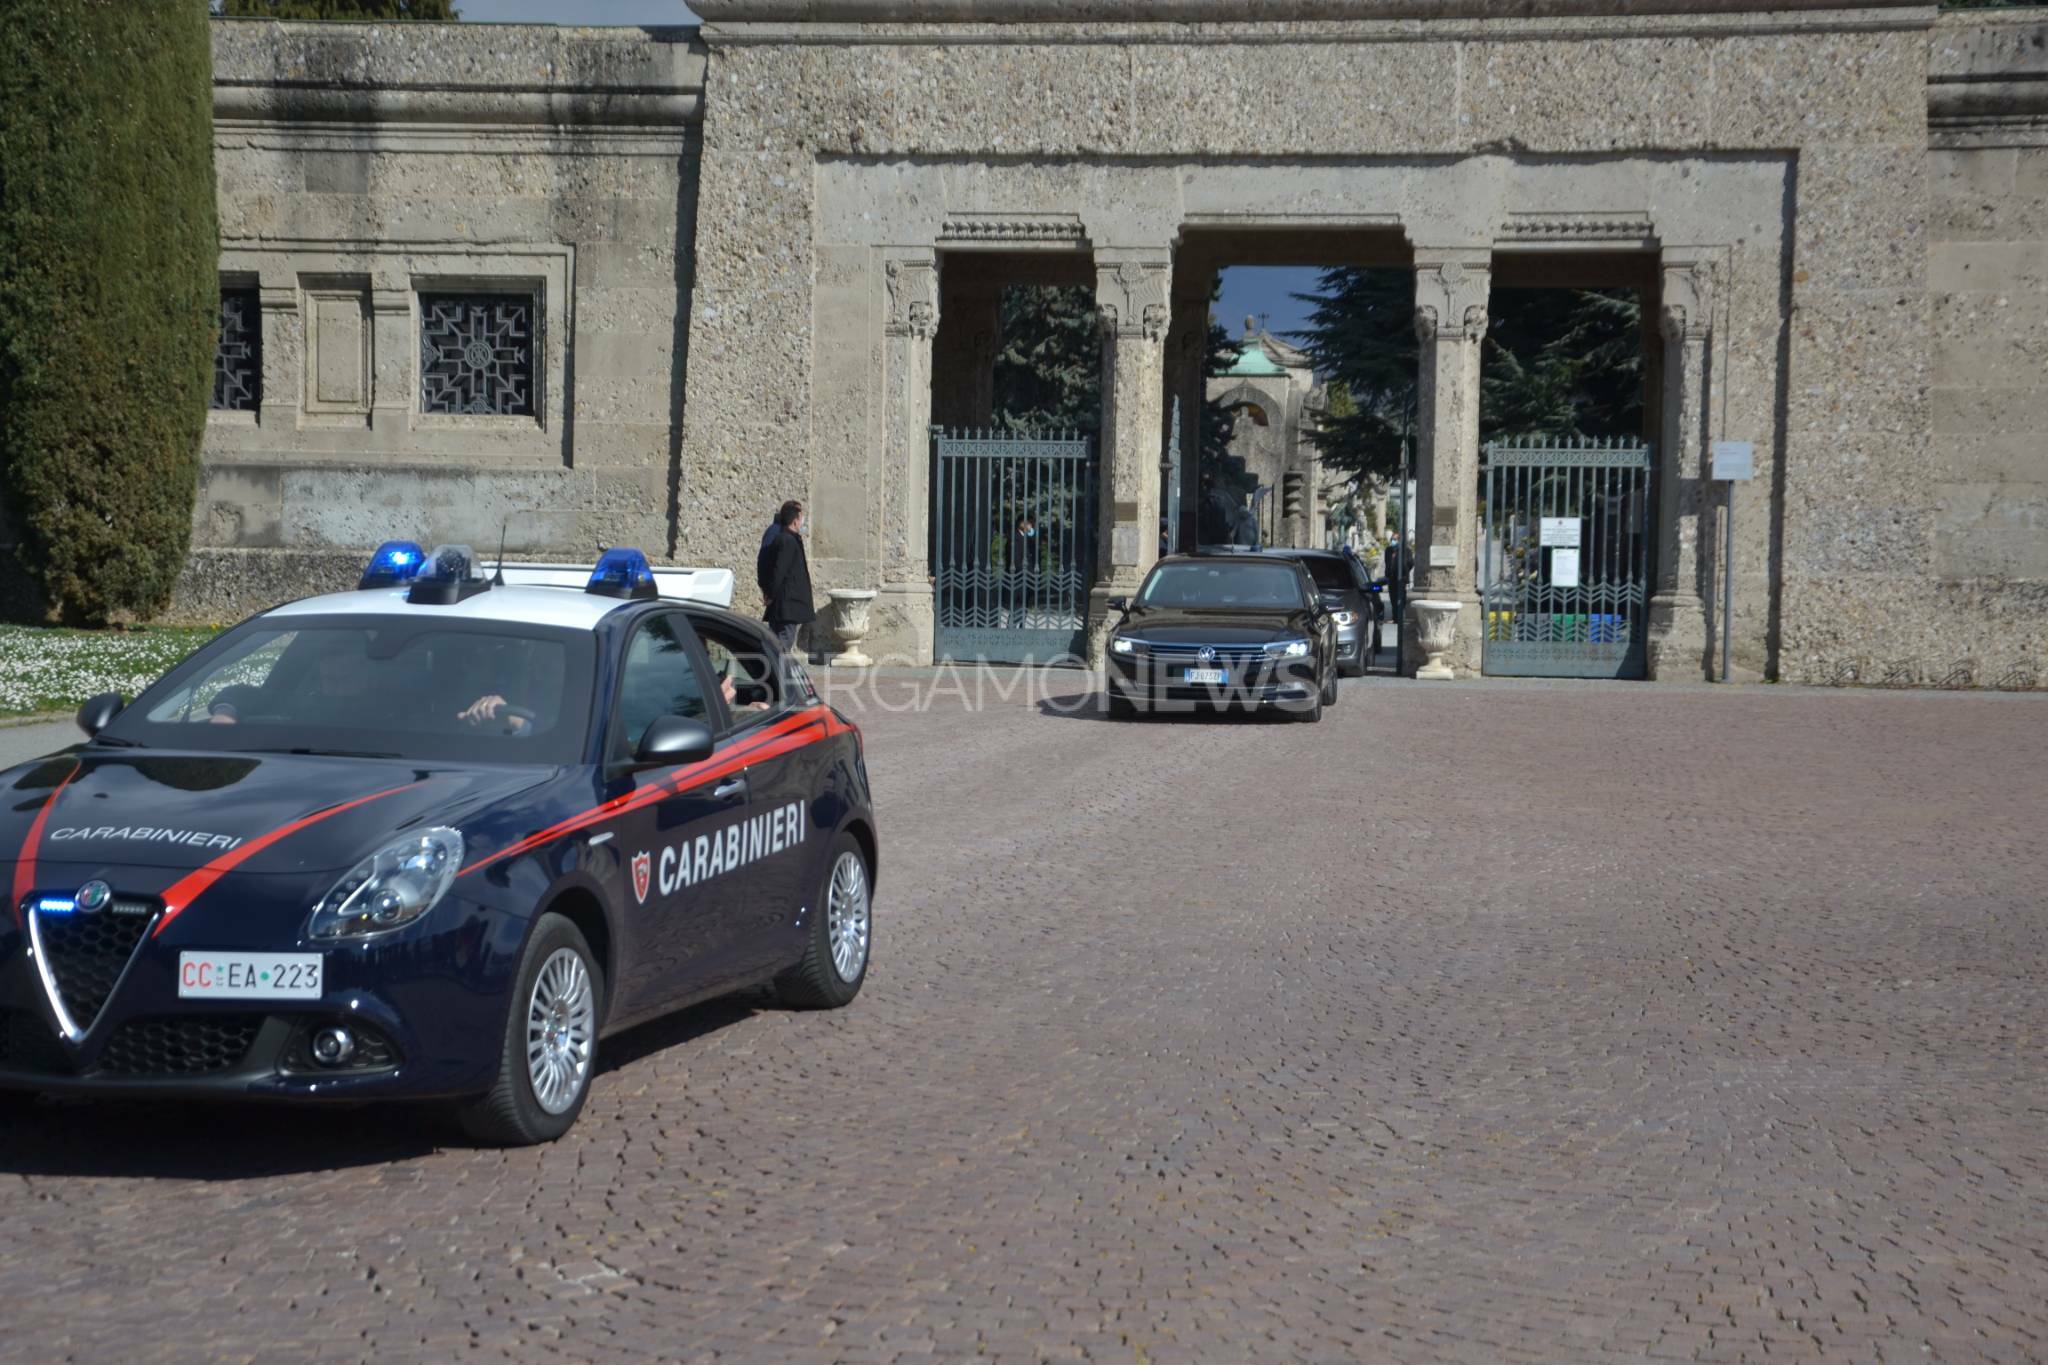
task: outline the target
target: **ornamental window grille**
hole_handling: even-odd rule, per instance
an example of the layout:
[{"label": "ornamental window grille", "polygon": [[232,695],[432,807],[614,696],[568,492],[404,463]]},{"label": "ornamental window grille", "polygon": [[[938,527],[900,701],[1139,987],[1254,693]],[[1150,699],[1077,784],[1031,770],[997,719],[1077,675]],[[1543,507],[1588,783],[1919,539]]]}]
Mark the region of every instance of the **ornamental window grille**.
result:
[{"label": "ornamental window grille", "polygon": [[225,287],[220,290],[219,333],[216,348],[211,409],[225,411],[256,411],[261,402],[261,337],[259,291],[253,287],[239,288]]},{"label": "ornamental window grille", "polygon": [[533,295],[501,293],[421,293],[420,298],[420,401],[422,413],[534,416],[534,355],[539,321],[537,301]]}]

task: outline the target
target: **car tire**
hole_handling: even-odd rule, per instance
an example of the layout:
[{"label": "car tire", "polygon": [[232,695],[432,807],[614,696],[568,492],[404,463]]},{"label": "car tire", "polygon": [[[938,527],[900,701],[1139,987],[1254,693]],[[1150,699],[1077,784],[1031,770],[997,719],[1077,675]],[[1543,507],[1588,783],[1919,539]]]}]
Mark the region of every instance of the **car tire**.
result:
[{"label": "car tire", "polygon": [[1326,669],[1322,675],[1320,699],[1325,706],[1337,704],[1339,689],[1338,683],[1339,675],[1336,669]]},{"label": "car tire", "polygon": [[803,1009],[840,1008],[852,1002],[864,984],[872,947],[871,869],[860,843],[848,832],[840,832],[833,841],[806,935],[804,956],[799,964],[774,980],[775,994],[784,1006]]},{"label": "car tire", "polygon": [[[597,1032],[603,1016],[604,986],[602,971],[582,933],[565,916],[544,913],[532,932],[515,979],[496,1080],[490,1092],[458,1109],[457,1118],[473,1140],[494,1145],[521,1146],[551,1142],[569,1130],[581,1113],[595,1072]],[[536,1043],[544,1049],[542,1056],[529,1057]]]},{"label": "car tire", "polygon": [[1297,721],[1305,723],[1315,723],[1321,720],[1325,704],[1324,697],[1324,687],[1320,682],[1310,705],[1298,707],[1292,711],[1293,718]]},{"label": "car tire", "polygon": [[1356,677],[1363,676],[1367,671],[1369,656],[1361,643],[1359,657],[1354,661],[1340,664],[1338,670],[1339,675],[1343,677]]}]

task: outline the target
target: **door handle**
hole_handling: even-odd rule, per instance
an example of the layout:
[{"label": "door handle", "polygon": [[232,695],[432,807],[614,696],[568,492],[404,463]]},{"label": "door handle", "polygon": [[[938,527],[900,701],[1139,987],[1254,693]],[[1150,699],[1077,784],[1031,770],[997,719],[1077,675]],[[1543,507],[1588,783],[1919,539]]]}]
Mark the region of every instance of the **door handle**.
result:
[{"label": "door handle", "polygon": [[744,796],[747,791],[747,779],[743,776],[735,776],[715,786],[711,794],[714,800],[734,796]]}]

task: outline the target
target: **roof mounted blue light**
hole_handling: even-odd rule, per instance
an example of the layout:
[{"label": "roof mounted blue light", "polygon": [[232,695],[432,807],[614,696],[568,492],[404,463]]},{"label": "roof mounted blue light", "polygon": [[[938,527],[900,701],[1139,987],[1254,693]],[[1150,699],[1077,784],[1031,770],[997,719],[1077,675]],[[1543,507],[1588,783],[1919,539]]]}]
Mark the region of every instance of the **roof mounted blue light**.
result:
[{"label": "roof mounted blue light", "polygon": [[407,595],[407,602],[416,605],[452,605],[490,588],[491,582],[477,573],[475,553],[466,545],[443,544],[428,554]]},{"label": "roof mounted blue light", "polygon": [[359,590],[397,586],[413,579],[419,573],[426,554],[416,542],[393,539],[380,545],[371,558],[358,585]]},{"label": "roof mounted blue light", "polygon": [[587,593],[623,599],[654,599],[658,593],[653,571],[645,555],[638,548],[618,547],[606,551],[598,560],[585,589]]}]

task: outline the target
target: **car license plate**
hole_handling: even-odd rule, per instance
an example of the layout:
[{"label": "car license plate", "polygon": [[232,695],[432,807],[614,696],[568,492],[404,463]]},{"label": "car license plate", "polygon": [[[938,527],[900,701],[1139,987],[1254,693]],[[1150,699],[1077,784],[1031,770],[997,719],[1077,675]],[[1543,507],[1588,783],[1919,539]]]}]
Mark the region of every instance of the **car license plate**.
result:
[{"label": "car license plate", "polygon": [[324,954],[243,953],[228,951],[186,951],[179,954],[178,991],[179,998],[228,999],[318,999],[322,995]]},{"label": "car license plate", "polygon": [[1228,680],[1228,670],[1219,668],[1201,668],[1189,667],[1184,670],[1184,681],[1191,684],[1225,684]]}]

